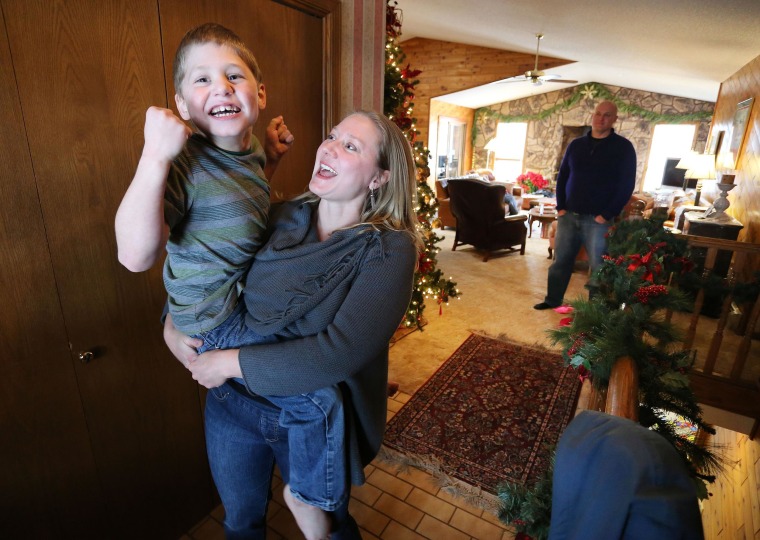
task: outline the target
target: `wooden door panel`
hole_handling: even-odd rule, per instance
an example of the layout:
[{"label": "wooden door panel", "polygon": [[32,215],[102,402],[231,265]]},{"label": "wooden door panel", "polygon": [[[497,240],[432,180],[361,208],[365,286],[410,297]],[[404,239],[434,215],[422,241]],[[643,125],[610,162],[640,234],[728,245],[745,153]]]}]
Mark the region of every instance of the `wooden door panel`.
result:
[{"label": "wooden door panel", "polygon": [[97,356],[88,364],[74,363],[109,521],[119,527],[111,536],[138,537],[147,529],[156,536],[174,537],[207,512],[212,503],[212,490],[205,457],[197,385],[170,355],[163,343],[158,320],[165,297],[158,268],[145,274],[130,274],[117,263],[113,225],[114,213],[133,175],[141,148],[144,113],[150,104],[167,104],[156,0],[77,0],[62,2],[3,2],[29,145],[58,291],[73,354],[91,349]]},{"label": "wooden door panel", "polygon": [[0,319],[0,363],[3,375],[0,379],[0,464],[0,538],[83,537],[88,534],[104,535],[104,507],[100,499],[95,464],[90,445],[53,273],[29,152],[3,14],[0,9],[0,63],[4,76],[0,78],[0,114],[4,120],[0,133],[0,269],[0,303],[3,307]]},{"label": "wooden door panel", "polygon": [[[267,93],[267,107],[261,113],[254,131],[262,142],[265,128],[270,119],[281,114],[296,138],[294,146],[282,162],[272,182],[273,198],[291,198],[305,191],[312,173],[316,150],[333,119],[323,120],[326,83],[323,77],[325,49],[323,34],[324,21],[321,16],[268,0],[232,0],[221,3],[214,0],[198,0],[189,5],[183,0],[160,0],[161,16],[167,81],[171,81],[172,65],[177,46],[186,31],[202,22],[216,22],[229,28],[238,34],[254,53],[261,68]],[[340,9],[329,2],[320,2],[334,9]],[[173,86],[169,83],[168,92],[173,95]]]}]

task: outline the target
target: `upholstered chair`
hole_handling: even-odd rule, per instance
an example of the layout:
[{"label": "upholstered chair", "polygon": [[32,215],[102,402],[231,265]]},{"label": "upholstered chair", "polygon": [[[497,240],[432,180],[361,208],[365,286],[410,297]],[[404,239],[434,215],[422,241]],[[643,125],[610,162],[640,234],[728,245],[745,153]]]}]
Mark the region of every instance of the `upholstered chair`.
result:
[{"label": "upholstered chair", "polygon": [[471,178],[460,179],[448,179],[447,187],[450,198],[451,211],[456,220],[456,233],[452,250],[456,250],[459,245],[470,245],[484,252],[483,262],[487,262],[492,252],[504,249],[511,251],[519,251],[522,256],[525,252],[527,231],[526,224],[527,216],[520,214],[506,217],[504,203],[505,185]]}]

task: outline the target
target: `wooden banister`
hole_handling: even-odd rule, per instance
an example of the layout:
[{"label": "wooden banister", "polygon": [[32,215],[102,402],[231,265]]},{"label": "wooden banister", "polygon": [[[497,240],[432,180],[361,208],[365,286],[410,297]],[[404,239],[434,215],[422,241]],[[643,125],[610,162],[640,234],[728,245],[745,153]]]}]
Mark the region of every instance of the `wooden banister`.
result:
[{"label": "wooden banister", "polygon": [[628,356],[624,356],[617,359],[612,369],[608,387],[604,389],[597,389],[588,379],[583,382],[576,414],[582,410],[594,410],[638,421],[638,409],[639,405],[638,392],[638,369],[634,360]]},{"label": "wooden banister", "polygon": [[639,398],[638,368],[634,360],[629,356],[623,356],[618,358],[613,366],[607,391],[605,411],[610,414],[626,418],[631,420],[638,421]]},{"label": "wooden banister", "polygon": [[[723,267],[719,269],[727,291],[721,302],[718,319],[706,350],[703,367],[693,369],[690,375],[691,386],[700,403],[756,419],[749,438],[755,437],[760,425],[760,385],[757,380],[745,380],[741,378],[749,361],[760,362],[760,354],[750,355],[753,335],[756,331],[760,314],[760,298],[741,306],[743,313],[735,331],[741,337],[730,365],[720,367],[720,373],[716,372],[716,365],[721,348],[726,338],[726,329],[734,300],[733,291],[735,283],[747,280],[760,266],[760,244],[705,237],[686,235],[686,239],[693,252],[694,248],[705,251],[703,277],[707,278],[716,272],[716,264]],[[703,322],[702,311],[705,300],[705,290],[700,288],[695,299],[695,303],[684,338],[683,350],[694,349],[699,323]],[[666,312],[666,319],[671,320],[672,312]],[[751,366],[755,371],[757,366]]]},{"label": "wooden banister", "polygon": [[[757,268],[757,257],[760,257],[760,244],[756,244],[712,238],[686,235],[687,243],[693,248],[701,248],[706,250],[703,277],[709,277],[714,271],[719,252],[730,252],[730,265],[725,280],[728,285],[734,285],[737,280],[741,280],[751,272],[753,262]],[[730,291],[723,300],[718,321],[709,346],[702,372],[709,375],[713,373],[734,298]],[[750,314],[747,319],[747,327],[730,371],[730,378],[739,379],[746,363],[753,333],[760,314],[760,299],[756,299],[752,307],[745,306]],[[695,338],[705,297],[705,289],[699,289],[695,300],[695,304],[683,345],[684,350],[693,348]]]}]

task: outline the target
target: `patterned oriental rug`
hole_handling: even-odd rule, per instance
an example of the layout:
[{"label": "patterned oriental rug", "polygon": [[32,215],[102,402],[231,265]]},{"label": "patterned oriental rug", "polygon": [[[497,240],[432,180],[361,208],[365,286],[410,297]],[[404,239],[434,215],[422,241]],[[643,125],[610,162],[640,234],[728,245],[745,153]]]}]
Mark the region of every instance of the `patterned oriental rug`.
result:
[{"label": "patterned oriental rug", "polygon": [[491,510],[498,509],[497,487],[507,481],[531,486],[549,465],[552,450],[575,411],[580,385],[575,371],[564,367],[559,353],[472,334],[395,415],[388,423],[381,458],[403,469],[410,465],[430,471],[447,491],[464,498],[471,504]]}]

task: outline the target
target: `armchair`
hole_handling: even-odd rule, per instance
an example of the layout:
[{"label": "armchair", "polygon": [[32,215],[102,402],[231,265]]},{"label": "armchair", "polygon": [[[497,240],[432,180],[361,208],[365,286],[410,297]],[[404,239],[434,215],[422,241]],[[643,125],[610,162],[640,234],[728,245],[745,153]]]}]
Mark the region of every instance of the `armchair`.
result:
[{"label": "armchair", "polygon": [[451,211],[456,220],[456,233],[452,250],[456,250],[457,246],[464,244],[473,245],[476,249],[485,251],[483,261],[487,262],[492,251],[505,249],[516,252],[519,245],[520,254],[524,256],[527,232],[526,224],[527,216],[521,214],[505,217],[505,208],[504,203],[505,185],[469,178],[448,179],[447,187],[450,198]]}]

